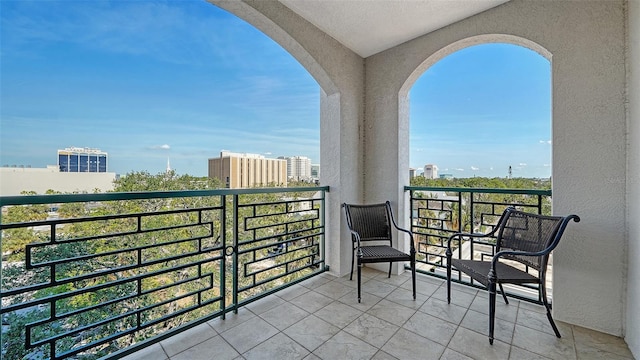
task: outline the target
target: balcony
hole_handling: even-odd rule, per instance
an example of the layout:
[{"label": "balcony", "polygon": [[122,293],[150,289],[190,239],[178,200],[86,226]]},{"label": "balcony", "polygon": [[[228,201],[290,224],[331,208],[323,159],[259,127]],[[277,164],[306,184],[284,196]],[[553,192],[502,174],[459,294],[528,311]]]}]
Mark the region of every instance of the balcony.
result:
[{"label": "balcony", "polygon": [[[328,249],[338,242],[325,236],[328,187],[308,188],[192,191],[7,197],[0,199],[3,219],[0,226],[3,241],[2,284],[2,359],[27,358],[71,359],[125,356],[129,359],[266,358],[306,358],[310,353],[319,358],[510,358],[539,357],[564,359],[598,357],[634,359],[622,339],[560,322],[561,339],[555,338],[534,292],[519,294],[508,306],[498,302],[497,341],[490,347],[487,338],[487,293],[460,277],[455,285],[452,304],[446,304],[444,282],[439,276],[441,241],[434,241],[455,230],[453,218],[466,219],[474,226],[489,226],[494,212],[510,204],[543,212],[549,201],[549,191],[530,191],[407,188],[411,195],[413,226],[422,256],[417,301],[411,300],[409,277],[402,272],[389,278],[372,268],[364,268],[363,303],[357,303],[354,281],[329,273]],[[10,222],[13,210],[35,217],[48,209],[48,218],[22,222]],[[505,194],[507,201],[488,201],[486,195],[493,193]]]}]

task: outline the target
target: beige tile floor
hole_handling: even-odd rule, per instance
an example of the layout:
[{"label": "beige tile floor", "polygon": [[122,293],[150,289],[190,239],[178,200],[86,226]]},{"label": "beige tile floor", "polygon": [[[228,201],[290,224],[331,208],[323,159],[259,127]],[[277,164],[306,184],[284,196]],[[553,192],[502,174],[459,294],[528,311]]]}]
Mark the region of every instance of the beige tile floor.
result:
[{"label": "beige tile floor", "polygon": [[507,305],[498,300],[494,345],[490,345],[487,338],[488,318],[487,292],[454,284],[451,304],[446,303],[446,282],[435,278],[418,275],[417,300],[412,300],[410,276],[406,274],[389,278],[383,273],[365,268],[363,272],[363,295],[361,304],[357,302],[356,282],[323,274],[255,302],[240,310],[238,314],[228,314],[226,320],[216,319],[186,331],[128,356],[125,360],[302,359],[517,359],[634,359],[623,339],[557,321],[562,336],[561,340],[555,337],[541,306],[513,300]]}]

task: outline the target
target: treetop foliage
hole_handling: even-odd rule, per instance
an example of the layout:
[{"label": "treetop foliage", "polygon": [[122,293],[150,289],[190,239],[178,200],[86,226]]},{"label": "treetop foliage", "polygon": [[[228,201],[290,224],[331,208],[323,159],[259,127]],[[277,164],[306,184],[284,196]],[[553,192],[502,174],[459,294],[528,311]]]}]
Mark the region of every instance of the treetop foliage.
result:
[{"label": "treetop foliage", "polygon": [[112,192],[158,191],[185,190],[192,190],[215,189],[224,188],[224,185],[217,179],[213,179],[206,177],[197,177],[186,174],[179,175],[174,171],[170,171],[166,173],[160,173],[156,175],[152,175],[146,171],[130,172],[114,181],[114,188]]},{"label": "treetop foliage", "polygon": [[548,190],[552,188],[550,179],[515,178],[492,178],[480,177],[464,178],[442,179],[428,179],[422,176],[417,176],[410,179],[410,186],[440,187],[450,187],[503,189],[525,189]]}]

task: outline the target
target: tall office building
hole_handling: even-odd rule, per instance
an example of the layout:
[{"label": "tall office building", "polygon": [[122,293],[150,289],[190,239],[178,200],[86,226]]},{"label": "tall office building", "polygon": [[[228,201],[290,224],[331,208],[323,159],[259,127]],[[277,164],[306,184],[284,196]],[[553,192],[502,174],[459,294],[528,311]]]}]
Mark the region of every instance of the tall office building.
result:
[{"label": "tall office building", "polygon": [[311,161],[309,158],[302,156],[295,156],[293,157],[281,157],[277,158],[286,160],[287,164],[287,174],[288,178],[297,181],[303,180],[307,180],[311,179]]},{"label": "tall office building", "polygon": [[108,154],[98,149],[91,148],[87,148],[69,147],[71,148],[60,149],[57,151],[58,157],[58,167],[61,172],[76,172],[107,173],[107,166]]},{"label": "tall office building", "polygon": [[223,182],[227,188],[248,188],[272,184],[287,186],[287,164],[286,160],[278,159],[269,159],[257,154],[237,153],[222,151],[219,158],[208,158],[208,176],[211,178],[216,178]]},{"label": "tall office building", "polygon": [[438,177],[438,168],[436,165],[432,164],[428,164],[424,166],[424,171],[423,175],[425,178],[432,179],[437,179]]}]

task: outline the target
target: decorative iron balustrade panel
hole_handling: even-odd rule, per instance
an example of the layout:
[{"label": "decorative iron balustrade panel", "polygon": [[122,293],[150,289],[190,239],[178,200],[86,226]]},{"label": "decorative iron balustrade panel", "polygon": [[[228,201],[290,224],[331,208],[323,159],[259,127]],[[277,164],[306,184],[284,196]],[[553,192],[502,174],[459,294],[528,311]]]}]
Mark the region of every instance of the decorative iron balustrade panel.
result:
[{"label": "decorative iron balustrade panel", "polygon": [[218,190],[166,192],[0,197],[2,212],[0,224],[2,263],[0,274],[1,307],[0,311],[3,327],[0,358],[95,359],[103,356],[116,358],[230,311],[237,311],[239,306],[324,271],[324,195],[328,188]]},{"label": "decorative iron balustrade panel", "polygon": [[[405,191],[410,191],[411,225],[414,233],[417,252],[418,271],[430,275],[446,277],[446,252],[448,238],[458,232],[487,233],[493,229],[506,207],[513,206],[520,210],[544,214],[551,214],[551,190],[487,189],[447,188],[425,187],[405,187]],[[461,244],[455,239],[452,245],[454,247],[453,256],[461,259],[470,258],[489,260],[495,253],[495,238],[465,238]],[[538,289],[527,286],[523,286],[534,290],[528,294],[510,293],[516,297],[536,302],[541,300]],[[476,286],[474,281],[453,268],[454,281]]]},{"label": "decorative iron balustrade panel", "polygon": [[238,226],[234,235],[237,240],[237,259],[236,296],[234,303],[242,304],[278,289],[295,280],[301,279],[319,271],[324,264],[323,255],[324,224],[322,214],[324,195],[318,198],[316,191],[297,193],[295,197],[283,197],[284,200],[257,202],[248,195],[239,195],[236,200],[238,204],[236,217]]}]

